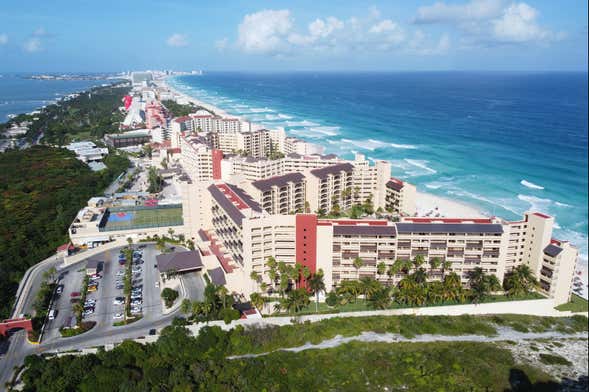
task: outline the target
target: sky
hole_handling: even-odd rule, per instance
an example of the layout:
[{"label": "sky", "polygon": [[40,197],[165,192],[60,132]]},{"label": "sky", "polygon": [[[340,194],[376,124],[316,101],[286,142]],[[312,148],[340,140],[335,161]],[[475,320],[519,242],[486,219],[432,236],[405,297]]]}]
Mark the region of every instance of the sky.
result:
[{"label": "sky", "polygon": [[504,0],[350,1],[210,1],[178,0],[3,0],[0,6],[0,72],[109,72],[141,69],[271,71],[309,70],[320,71],[369,71],[442,70],[587,71],[587,0],[532,1]]}]

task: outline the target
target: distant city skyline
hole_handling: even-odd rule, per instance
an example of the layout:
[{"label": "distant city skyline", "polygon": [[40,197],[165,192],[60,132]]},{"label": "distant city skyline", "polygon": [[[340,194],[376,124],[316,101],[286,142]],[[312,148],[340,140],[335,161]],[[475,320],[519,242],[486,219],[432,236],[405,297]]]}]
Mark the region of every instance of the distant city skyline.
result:
[{"label": "distant city skyline", "polygon": [[587,2],[570,0],[558,2],[493,0],[389,2],[379,1],[363,4],[347,1],[320,3],[308,1],[232,1],[223,5],[199,4],[185,0],[166,1],[156,0],[117,2],[110,0],[100,2],[59,0],[49,3],[26,0],[17,2],[11,0],[0,8],[3,23],[0,29],[0,72],[45,72],[124,71],[138,69],[277,71],[313,70],[360,71],[446,70],[587,71]]}]

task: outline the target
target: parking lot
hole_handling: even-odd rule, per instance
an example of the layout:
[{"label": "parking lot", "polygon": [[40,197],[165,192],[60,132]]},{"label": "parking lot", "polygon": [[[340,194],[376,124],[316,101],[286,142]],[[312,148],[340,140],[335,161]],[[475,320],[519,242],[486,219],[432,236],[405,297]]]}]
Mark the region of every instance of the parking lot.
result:
[{"label": "parking lot", "polygon": [[[124,298],[124,281],[125,265],[119,264],[120,249],[115,249],[99,254],[91,259],[101,260],[99,273],[101,277],[94,280],[97,284],[96,291],[88,291],[86,298],[84,320],[97,322],[92,331],[103,331],[115,328],[124,328],[124,326],[114,327],[113,323],[123,320],[124,306],[120,298]],[[133,246],[141,253],[141,257],[134,257],[133,287],[135,304],[133,312],[141,315],[148,321],[156,321],[162,317],[162,306],[158,281],[158,271],[155,267],[157,251],[154,245],[143,245],[141,250],[137,244]],[[68,323],[74,315],[72,308],[72,295],[81,291],[82,284],[86,271],[86,263],[84,262],[60,271],[63,277],[58,283],[63,286],[63,291],[57,298],[52,308],[58,310],[54,320],[48,320],[43,340],[45,341],[60,337],[59,329]]]}]

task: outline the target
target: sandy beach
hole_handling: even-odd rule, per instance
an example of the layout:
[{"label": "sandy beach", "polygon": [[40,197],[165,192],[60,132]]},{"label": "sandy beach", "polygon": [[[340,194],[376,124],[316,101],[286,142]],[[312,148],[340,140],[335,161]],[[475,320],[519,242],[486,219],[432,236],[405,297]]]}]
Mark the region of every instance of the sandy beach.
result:
[{"label": "sandy beach", "polygon": [[[485,216],[474,207],[464,203],[441,197],[429,193],[421,192],[417,192],[417,198],[416,202],[417,212],[419,216],[444,217],[479,218]],[[157,81],[172,91],[182,99],[186,101],[202,107],[217,114],[218,115],[243,119],[238,116],[232,116],[221,109],[209,103],[200,100],[179,91],[164,81]],[[259,128],[264,128],[261,124]]]},{"label": "sandy beach", "polygon": [[476,218],[486,217],[474,207],[461,202],[456,201],[428,193],[418,191],[417,194],[416,205],[418,216],[441,217]]}]

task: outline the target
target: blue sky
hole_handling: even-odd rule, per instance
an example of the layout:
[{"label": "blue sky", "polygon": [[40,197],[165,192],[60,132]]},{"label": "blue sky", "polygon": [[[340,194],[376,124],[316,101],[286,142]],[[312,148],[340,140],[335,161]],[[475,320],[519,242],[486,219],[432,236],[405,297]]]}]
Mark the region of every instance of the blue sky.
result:
[{"label": "blue sky", "polygon": [[241,1],[213,2],[180,0],[128,0],[124,1],[64,0],[4,0],[0,6],[0,71],[119,71],[137,69],[184,69],[268,71],[303,70],[587,70],[587,1],[476,0],[464,1],[377,1],[366,3],[355,1]]}]

